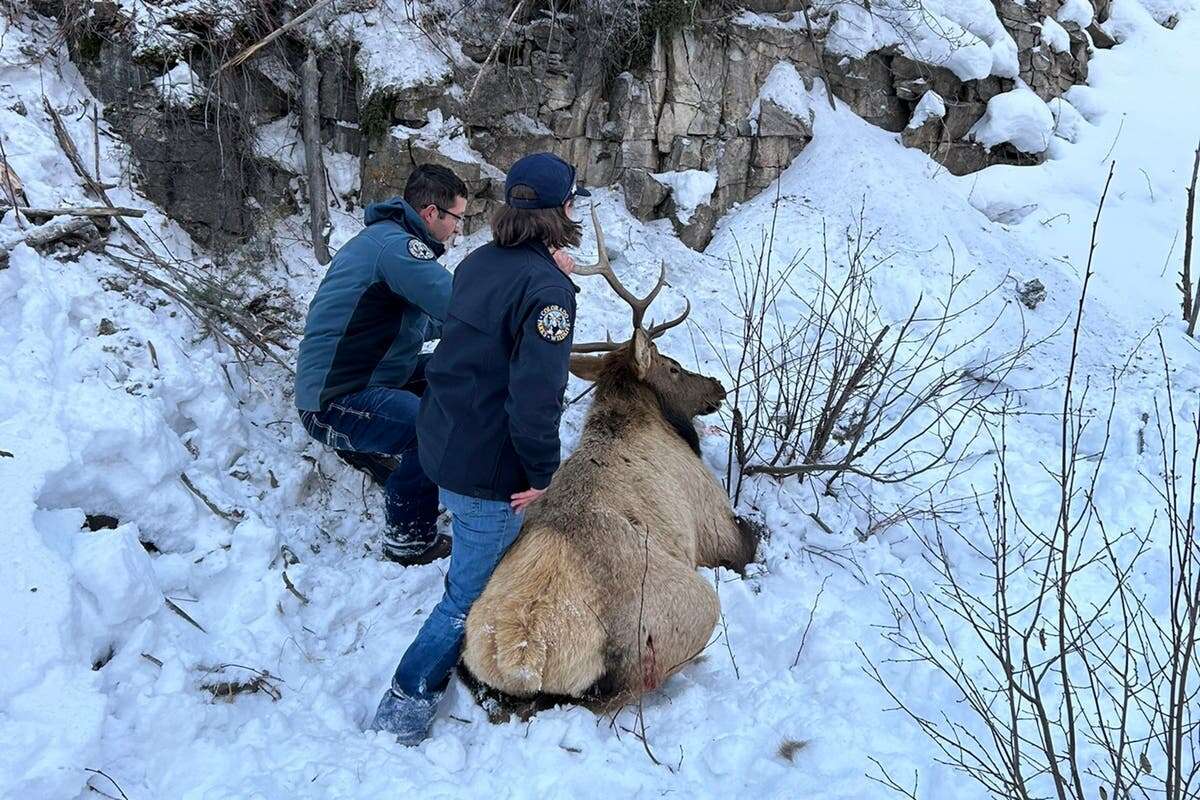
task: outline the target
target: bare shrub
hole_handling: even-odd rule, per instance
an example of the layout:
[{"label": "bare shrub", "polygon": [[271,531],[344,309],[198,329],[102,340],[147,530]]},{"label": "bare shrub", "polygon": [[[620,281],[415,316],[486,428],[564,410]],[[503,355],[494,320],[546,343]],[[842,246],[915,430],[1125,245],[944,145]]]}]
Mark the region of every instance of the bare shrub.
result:
[{"label": "bare shrub", "polygon": [[[737,502],[746,475],[820,476],[825,494],[832,494],[839,478],[850,474],[878,483],[901,483],[929,473],[951,474],[981,429],[988,402],[997,395],[1010,373],[1034,345],[1023,334],[1014,348],[969,359],[967,350],[1000,323],[1004,308],[963,330],[1003,284],[966,298],[971,273],[958,273],[950,248],[951,269],[944,294],[937,301],[919,297],[906,317],[891,325],[883,320],[874,294],[873,273],[888,263],[890,256],[876,254],[875,234],[866,230],[861,213],[854,230],[848,232],[844,263],[837,264],[826,233],[819,268],[807,267],[804,252],[781,266],[772,263],[774,219],[757,247],[730,260],[728,268],[735,299],[728,312],[743,325],[736,331],[701,332],[731,381],[726,487]],[[805,273],[815,287],[801,289],[799,276]]]},{"label": "bare shrub", "polygon": [[[1140,578],[1162,554],[1154,539],[1157,518],[1142,529],[1111,530],[1098,507],[1122,370],[1114,370],[1104,412],[1089,412],[1090,380],[1077,385],[1076,367],[1081,326],[1100,217],[1098,210],[1074,328],[1071,354],[1058,421],[1057,464],[1043,466],[1058,499],[1053,519],[1040,519],[1019,503],[1009,476],[1005,413],[995,434],[998,454],[991,508],[979,507],[980,526],[969,531],[935,520],[932,534],[914,528],[937,579],[932,589],[918,591],[897,575],[884,585],[894,618],[883,634],[901,654],[888,662],[922,666],[957,695],[957,705],[926,712],[918,699],[901,695],[880,666],[863,652],[865,670],[940,751],[939,761],[966,773],[992,796],[1007,798],[1194,798],[1198,771],[1195,709],[1200,579],[1200,545],[1195,532],[1196,478],[1200,465],[1200,416],[1193,410],[1187,432],[1181,437],[1168,374],[1165,414],[1155,402],[1163,470],[1155,479],[1168,534],[1165,584],[1141,585]],[[915,799],[877,763],[880,782]]]}]

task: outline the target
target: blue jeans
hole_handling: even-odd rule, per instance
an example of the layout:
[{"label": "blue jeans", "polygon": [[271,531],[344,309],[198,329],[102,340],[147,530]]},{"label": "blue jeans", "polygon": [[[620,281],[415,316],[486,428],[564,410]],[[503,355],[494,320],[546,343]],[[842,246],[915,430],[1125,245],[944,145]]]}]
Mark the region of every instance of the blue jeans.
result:
[{"label": "blue jeans", "polygon": [[460,495],[441,488],[440,499],[453,516],[452,552],[443,597],[433,610],[402,658],[393,678],[392,688],[408,697],[435,698],[443,691],[458,660],[464,633],[466,616],[506,551],[519,533],[523,515],[513,510],[507,501],[496,501]]},{"label": "blue jeans", "polygon": [[437,488],[423,472],[417,456],[416,417],[424,384],[423,369],[405,388],[373,387],[336,398],[323,412],[302,411],[301,422],[310,435],[334,449],[345,462],[369,474],[384,489],[386,521],[390,530],[386,547],[396,555],[409,556],[425,552],[435,543],[438,508]]}]

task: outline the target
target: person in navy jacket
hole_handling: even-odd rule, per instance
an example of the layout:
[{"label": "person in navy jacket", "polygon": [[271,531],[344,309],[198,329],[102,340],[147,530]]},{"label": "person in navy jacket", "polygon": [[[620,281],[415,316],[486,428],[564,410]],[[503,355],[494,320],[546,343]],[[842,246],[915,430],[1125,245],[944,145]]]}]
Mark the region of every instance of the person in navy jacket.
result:
[{"label": "person in navy jacket", "polygon": [[343,460],[367,473],[384,488],[388,528],[383,541],[384,556],[407,565],[427,563],[450,553],[449,539],[437,534],[438,499],[436,487],[424,473],[417,457],[416,416],[425,385],[423,343],[439,337],[449,304],[452,278],[437,259],[460,226],[467,202],[467,187],[452,171],[439,165],[420,165],[408,179],[404,196],[368,206],[365,215],[366,227],[338,251],[311,302],[299,350],[294,397],[303,425],[310,435],[334,449]]},{"label": "person in navy jacket", "polygon": [[403,744],[413,745],[427,738],[438,702],[459,656],[466,616],[521,526],[524,509],[543,494],[560,462],[559,428],[574,328],[576,288],[568,276],[574,263],[561,248],[578,245],[582,226],[570,217],[575,197],[591,195],[575,185],[575,169],[554,155],[542,152],[519,159],[507,174],[504,204],[492,219],[493,241],[472,252],[457,268],[440,345],[426,368],[427,385],[418,416],[418,451],[425,473],[438,485],[441,502],[453,515],[452,553],[443,596],[404,655],[370,727],[395,734]]}]

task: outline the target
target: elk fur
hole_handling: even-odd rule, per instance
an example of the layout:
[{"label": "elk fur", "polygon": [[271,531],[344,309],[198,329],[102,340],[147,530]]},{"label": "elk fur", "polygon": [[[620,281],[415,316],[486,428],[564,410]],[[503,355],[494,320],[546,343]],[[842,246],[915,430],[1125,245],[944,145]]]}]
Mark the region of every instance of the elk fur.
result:
[{"label": "elk fur", "polygon": [[705,648],[720,615],[716,590],[696,573],[696,567],[724,565],[742,569],[754,556],[758,538],[735,519],[726,494],[701,459],[692,417],[717,410],[725,391],[717,380],[690,372],[657,351],[648,332],[638,327],[632,340],[604,356],[572,357],[572,372],[596,383],[595,398],[576,451],[561,465],[545,495],[530,507],[520,537],[505,556],[467,618],[463,662],[477,680],[507,695],[523,698],[538,695],[627,699],[652,689]]}]

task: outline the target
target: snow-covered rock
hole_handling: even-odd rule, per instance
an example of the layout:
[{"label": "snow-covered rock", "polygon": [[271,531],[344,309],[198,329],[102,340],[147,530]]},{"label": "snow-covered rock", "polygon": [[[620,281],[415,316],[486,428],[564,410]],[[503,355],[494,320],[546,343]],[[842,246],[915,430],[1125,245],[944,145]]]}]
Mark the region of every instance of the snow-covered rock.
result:
[{"label": "snow-covered rock", "polygon": [[1090,0],[1064,0],[1056,15],[1058,21],[1063,23],[1073,22],[1085,30],[1093,23],[1095,16],[1095,10]]},{"label": "snow-covered rock", "polygon": [[1064,27],[1051,17],[1045,17],[1041,24],[1041,41],[1055,53],[1067,53],[1070,49],[1070,36]]},{"label": "snow-covered rock", "polygon": [[969,136],[989,149],[1001,143],[1009,143],[1024,153],[1036,154],[1044,152],[1049,145],[1054,129],[1054,118],[1045,102],[1026,87],[1019,87],[1014,90],[997,95],[989,101],[984,117],[972,127]]},{"label": "snow-covered rock", "polygon": [[923,94],[914,111],[912,117],[908,124],[907,128],[914,129],[922,126],[932,119],[943,119],[946,114],[946,107],[945,102],[939,94],[931,90]]},{"label": "snow-covered rock", "polygon": [[768,74],[750,110],[749,118],[752,132],[762,136],[777,136],[812,137],[813,100],[796,68],[790,62],[780,62]]},{"label": "snow-covered rock", "polygon": [[688,224],[697,208],[708,201],[716,187],[717,177],[711,173],[698,170],[687,170],[676,172],[655,173],[651,177],[669,188],[675,204],[676,215],[683,224]]},{"label": "snow-covered rock", "polygon": [[1054,135],[1069,142],[1075,142],[1086,122],[1082,115],[1063,97],[1052,99],[1048,105],[1054,120]]},{"label": "snow-covered rock", "polygon": [[168,107],[184,109],[190,108],[197,104],[203,97],[205,90],[201,80],[194,72],[186,61],[180,61],[173,68],[154,80],[154,87]]}]

